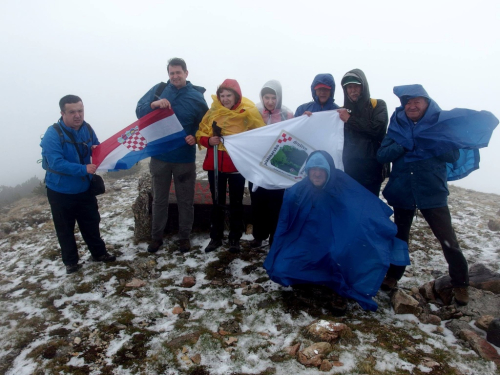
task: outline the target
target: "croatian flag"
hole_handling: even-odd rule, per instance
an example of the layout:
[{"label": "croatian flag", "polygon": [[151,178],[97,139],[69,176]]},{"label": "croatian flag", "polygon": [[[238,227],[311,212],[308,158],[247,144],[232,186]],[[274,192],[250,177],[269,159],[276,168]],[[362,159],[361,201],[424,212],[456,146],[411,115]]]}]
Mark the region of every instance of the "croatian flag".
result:
[{"label": "croatian flag", "polygon": [[186,144],[185,139],[187,135],[172,109],[158,109],[145,116],[135,122],[100,144],[92,152],[92,161],[97,167],[97,171],[114,171],[122,169],[129,169],[139,161],[148,157],[168,152],[176,149]]}]

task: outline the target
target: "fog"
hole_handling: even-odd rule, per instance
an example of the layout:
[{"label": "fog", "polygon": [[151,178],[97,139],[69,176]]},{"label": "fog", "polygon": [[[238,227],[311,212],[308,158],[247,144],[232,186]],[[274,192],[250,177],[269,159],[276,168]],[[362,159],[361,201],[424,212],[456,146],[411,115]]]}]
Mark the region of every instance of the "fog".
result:
[{"label": "fog", "polygon": [[[40,157],[40,137],[59,117],[58,100],[67,93],[82,97],[85,107],[85,119],[91,124],[102,141],[136,120],[135,109],[138,99],[155,84],[168,79],[166,65],[170,57],[182,57],[187,61],[190,82],[207,88],[205,97],[209,105],[218,85],[227,77],[239,80],[244,96],[257,102],[260,88],[269,79],[278,79],[283,85],[283,104],[294,110],[298,105],[311,100],[310,85],[316,73],[332,73],[337,84],[348,70],[359,68],[366,72],[372,97],[386,100],[390,115],[399,103],[391,88],[396,85],[420,83],[443,110],[458,107],[490,111],[499,117],[497,88],[500,82],[500,45],[497,39],[500,34],[500,1],[419,1],[415,2],[331,1],[161,1],[157,0],[129,1],[4,1],[0,3],[0,39],[2,54],[0,61],[0,116],[2,136],[0,185],[16,185],[35,175],[43,178],[44,172],[37,162]],[[500,130],[495,130],[488,148],[482,149],[480,169],[455,184],[467,188],[500,194]],[[342,89],[337,85],[335,102],[343,105]]]}]

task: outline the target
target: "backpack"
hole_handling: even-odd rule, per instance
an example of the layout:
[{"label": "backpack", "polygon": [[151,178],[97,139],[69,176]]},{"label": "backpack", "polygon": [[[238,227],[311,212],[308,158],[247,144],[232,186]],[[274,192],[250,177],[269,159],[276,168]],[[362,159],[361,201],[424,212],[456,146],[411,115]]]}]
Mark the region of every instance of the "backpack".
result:
[{"label": "backpack", "polygon": [[164,82],[160,82],[155,92],[153,99],[155,100],[159,100],[161,99],[160,96],[164,90],[167,85],[168,84]]}]

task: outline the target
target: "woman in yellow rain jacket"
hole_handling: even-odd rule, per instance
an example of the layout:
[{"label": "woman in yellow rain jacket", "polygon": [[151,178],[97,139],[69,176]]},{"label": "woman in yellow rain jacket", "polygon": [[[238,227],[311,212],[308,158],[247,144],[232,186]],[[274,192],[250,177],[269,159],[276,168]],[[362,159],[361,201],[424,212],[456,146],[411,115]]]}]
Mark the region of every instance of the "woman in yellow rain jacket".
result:
[{"label": "woman in yellow rain jacket", "polygon": [[[226,200],[226,186],[229,185],[230,215],[229,252],[239,252],[240,248],[239,242],[243,232],[243,196],[245,179],[237,170],[223,145],[223,136],[235,134],[260,127],[265,125],[258,110],[253,102],[242,96],[240,87],[237,81],[232,79],[226,79],[218,89],[216,96],[212,95],[213,102],[210,109],[203,118],[196,136],[199,146],[207,147],[207,152],[203,166],[204,170],[208,171],[209,182],[213,203],[211,218],[211,240],[204,252],[212,252],[222,245],[224,225],[224,207]],[[214,148],[217,144],[218,148],[218,200],[215,199],[214,172]],[[215,132],[212,124],[215,120],[217,127]]]}]

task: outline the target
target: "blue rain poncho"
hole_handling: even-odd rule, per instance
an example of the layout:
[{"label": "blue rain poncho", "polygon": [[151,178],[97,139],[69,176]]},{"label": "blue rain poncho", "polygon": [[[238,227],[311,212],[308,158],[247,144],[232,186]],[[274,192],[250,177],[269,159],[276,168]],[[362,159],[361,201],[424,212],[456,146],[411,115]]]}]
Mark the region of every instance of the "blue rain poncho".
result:
[{"label": "blue rain poncho", "polygon": [[[404,157],[405,162],[419,161],[443,155],[456,150],[460,151],[460,158],[455,163],[447,163],[448,181],[458,180],[465,177],[473,171],[479,168],[479,148],[487,147],[492,134],[499,121],[491,112],[457,108],[449,111],[442,110],[435,101],[431,99],[425,90],[420,84],[393,87],[393,92],[401,100],[401,106],[396,109],[390,120],[387,136],[407,150]],[[424,116],[415,124],[406,115],[404,108],[408,100],[417,97],[425,97],[428,101],[428,107]]]},{"label": "blue rain poncho", "polygon": [[329,174],[326,184],[321,188],[315,187],[308,177],[286,190],[278,224],[272,247],[264,263],[264,267],[273,281],[284,286],[300,284],[313,284],[327,286],[343,297],[355,299],[363,309],[375,311],[378,305],[371,299],[378,291],[390,264],[403,265],[410,265],[407,243],[395,238],[397,231],[395,224],[389,219],[393,211],[384,203],[346,174],[335,167],[332,157],[324,151],[315,151],[310,155],[306,164],[306,170],[313,166],[321,167],[317,155],[323,156],[329,168]]}]

